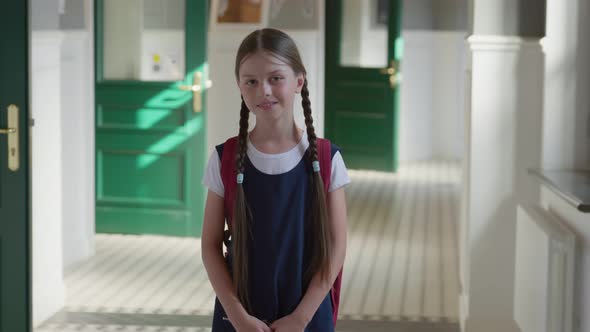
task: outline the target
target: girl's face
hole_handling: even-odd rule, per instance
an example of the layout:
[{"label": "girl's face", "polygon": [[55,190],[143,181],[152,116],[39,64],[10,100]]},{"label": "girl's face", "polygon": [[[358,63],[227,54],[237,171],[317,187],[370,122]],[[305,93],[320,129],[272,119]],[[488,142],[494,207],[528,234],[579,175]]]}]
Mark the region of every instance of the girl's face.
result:
[{"label": "girl's face", "polygon": [[304,82],[303,74],[295,74],[291,66],[272,54],[264,51],[259,51],[247,56],[242,62],[239,69],[238,86],[246,104],[250,111],[254,113],[257,121],[276,121],[282,119],[292,120],[293,116],[293,105],[295,94],[300,92]]}]

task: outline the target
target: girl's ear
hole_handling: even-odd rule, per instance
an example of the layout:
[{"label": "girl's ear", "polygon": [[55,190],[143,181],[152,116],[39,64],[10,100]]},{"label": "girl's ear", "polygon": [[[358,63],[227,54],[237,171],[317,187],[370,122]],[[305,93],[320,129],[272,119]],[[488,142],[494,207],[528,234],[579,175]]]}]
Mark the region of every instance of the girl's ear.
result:
[{"label": "girl's ear", "polygon": [[296,93],[300,93],[302,89],[305,79],[305,77],[303,73],[301,73],[296,75],[297,86],[296,87]]}]

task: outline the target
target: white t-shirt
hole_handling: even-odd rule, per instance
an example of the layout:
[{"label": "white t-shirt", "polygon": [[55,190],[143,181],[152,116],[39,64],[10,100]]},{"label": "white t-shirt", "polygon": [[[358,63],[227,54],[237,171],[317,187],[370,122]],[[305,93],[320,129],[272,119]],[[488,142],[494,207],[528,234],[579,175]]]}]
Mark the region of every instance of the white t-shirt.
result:
[{"label": "white t-shirt", "polygon": [[[306,132],[304,130],[302,137],[299,143],[289,151],[277,154],[268,154],[258,151],[248,137],[248,143],[247,154],[251,162],[260,172],[273,175],[285,173],[297,166],[304,154],[309,144]],[[220,172],[220,158],[215,148],[209,159],[207,167],[202,182],[207,188],[221,197],[224,197],[224,188]],[[343,159],[339,151],[333,155],[331,166],[331,178],[329,192],[332,192],[350,183],[350,179],[347,172]]]}]

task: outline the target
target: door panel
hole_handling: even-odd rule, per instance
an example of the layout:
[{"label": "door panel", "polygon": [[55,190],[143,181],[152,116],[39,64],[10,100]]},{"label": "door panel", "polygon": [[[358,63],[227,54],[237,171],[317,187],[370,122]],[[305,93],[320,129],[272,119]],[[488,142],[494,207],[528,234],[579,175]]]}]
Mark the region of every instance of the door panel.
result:
[{"label": "door panel", "polygon": [[97,4],[96,141],[96,174],[97,205],[96,226],[97,232],[189,236],[200,236],[204,198],[204,190],[200,182],[205,165],[206,83],[207,72],[206,55],[207,0],[132,0],[124,2],[116,0],[98,0]]},{"label": "door panel", "polygon": [[352,168],[397,171],[397,111],[400,77],[398,72],[399,62],[401,58],[401,0],[371,0],[367,1],[345,0],[327,0],[326,63],[326,136],[330,138],[343,149],[348,167]]},{"label": "door panel", "polygon": [[[0,30],[5,32],[0,43],[0,131],[0,138],[0,331],[29,331],[31,327],[31,310],[30,225],[29,202],[30,198],[29,183],[29,146],[27,120],[29,115],[28,94],[28,70],[29,47],[27,1],[17,0],[3,1],[0,13]],[[18,131],[8,134],[4,130],[15,125],[7,120],[10,104],[18,107]],[[18,139],[18,146],[13,150],[8,148],[8,141]],[[9,163],[9,150],[14,159]]]}]

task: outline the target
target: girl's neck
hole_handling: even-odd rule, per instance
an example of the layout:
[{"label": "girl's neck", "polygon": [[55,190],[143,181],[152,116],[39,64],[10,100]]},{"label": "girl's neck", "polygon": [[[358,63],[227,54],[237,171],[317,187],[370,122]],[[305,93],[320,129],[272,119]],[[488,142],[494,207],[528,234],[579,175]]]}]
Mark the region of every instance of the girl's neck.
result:
[{"label": "girl's neck", "polygon": [[298,144],[302,138],[303,130],[297,127],[294,121],[289,127],[279,128],[276,126],[266,126],[257,123],[252,131],[250,132],[249,137],[251,142],[258,151],[269,154],[276,154],[286,152],[290,150]]}]

